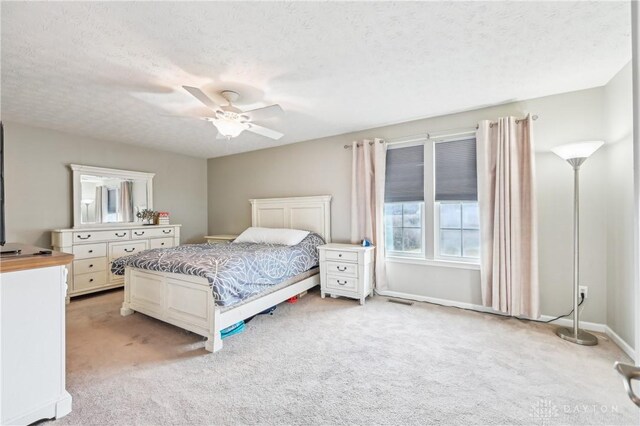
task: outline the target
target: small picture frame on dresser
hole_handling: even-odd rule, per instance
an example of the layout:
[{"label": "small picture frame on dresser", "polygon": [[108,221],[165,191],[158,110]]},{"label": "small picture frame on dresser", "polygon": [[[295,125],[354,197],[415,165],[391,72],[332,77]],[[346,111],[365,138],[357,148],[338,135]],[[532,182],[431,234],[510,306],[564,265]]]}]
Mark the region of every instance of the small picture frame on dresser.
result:
[{"label": "small picture frame on dresser", "polygon": [[362,247],[362,245],[330,243],[318,247],[320,260],[321,290],[321,297],[325,298],[327,294],[333,297],[340,296],[359,300],[361,305],[364,305],[367,296],[373,296],[374,256],[375,246]]}]

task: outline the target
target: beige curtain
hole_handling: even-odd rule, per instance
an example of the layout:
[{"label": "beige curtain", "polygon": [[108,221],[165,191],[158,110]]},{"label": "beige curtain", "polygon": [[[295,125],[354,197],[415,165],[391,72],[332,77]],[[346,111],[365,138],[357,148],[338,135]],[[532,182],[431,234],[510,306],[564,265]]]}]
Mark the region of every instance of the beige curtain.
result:
[{"label": "beige curtain", "polygon": [[95,223],[102,223],[106,219],[108,214],[107,203],[107,199],[108,197],[107,192],[107,188],[104,186],[96,186],[96,192],[94,205],[95,213]]},{"label": "beige curtain", "polygon": [[387,144],[378,138],[373,141],[365,140],[359,143],[354,141],[352,145],[352,177],[351,200],[351,242],[356,244],[367,238],[376,246],[375,253],[375,286],[378,291],[386,288],[385,256],[384,245],[384,224],[383,220],[386,156]]},{"label": "beige curtain", "polygon": [[534,153],[530,117],[519,120],[513,117],[499,118],[496,124],[486,120],[478,124],[477,140],[478,199],[480,216],[481,240],[481,281],[483,305],[514,316],[539,317],[539,296],[537,242],[537,230]]},{"label": "beige curtain", "polygon": [[130,180],[121,182],[120,195],[120,206],[121,222],[134,222],[133,209],[132,188],[133,184]]}]

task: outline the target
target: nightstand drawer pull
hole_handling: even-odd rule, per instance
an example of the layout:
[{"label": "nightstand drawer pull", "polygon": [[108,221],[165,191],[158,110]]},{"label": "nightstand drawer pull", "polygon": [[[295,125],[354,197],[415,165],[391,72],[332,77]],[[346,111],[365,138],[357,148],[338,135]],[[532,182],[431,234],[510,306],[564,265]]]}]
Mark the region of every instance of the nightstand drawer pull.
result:
[{"label": "nightstand drawer pull", "polygon": [[137,232],[139,231],[134,231],[134,235],[139,236],[140,236],[144,235],[145,231]]},{"label": "nightstand drawer pull", "polygon": [[128,253],[130,253],[136,250],[134,249],[136,248],[131,248],[131,249],[124,248],[124,251]]},{"label": "nightstand drawer pull", "polygon": [[171,230],[163,230],[161,231],[165,234],[169,234],[173,231]]},{"label": "nightstand drawer pull", "polygon": [[338,284],[343,286],[347,284],[348,282],[346,280],[342,281],[338,279],[337,282]]},{"label": "nightstand drawer pull", "polygon": [[120,234],[116,232],[115,235],[117,237],[123,237],[127,235],[126,232],[124,232],[121,234]]},{"label": "nightstand drawer pull", "polygon": [[347,267],[344,267],[336,266],[336,269],[341,272],[343,272],[347,270]]},{"label": "nightstand drawer pull", "polygon": [[85,237],[80,236],[82,235],[77,235],[77,239],[78,238],[82,240],[86,240],[90,238],[91,238],[91,234],[89,234]]}]

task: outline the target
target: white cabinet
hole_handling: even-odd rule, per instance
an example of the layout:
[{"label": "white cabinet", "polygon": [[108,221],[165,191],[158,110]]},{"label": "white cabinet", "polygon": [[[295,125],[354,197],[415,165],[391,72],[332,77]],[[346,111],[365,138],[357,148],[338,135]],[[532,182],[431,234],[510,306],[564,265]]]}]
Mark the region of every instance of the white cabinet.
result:
[{"label": "white cabinet", "polygon": [[71,411],[72,398],[65,388],[65,301],[67,271],[64,265],[72,261],[73,256],[55,252],[49,255],[33,255],[42,249],[21,245],[22,254],[18,256],[7,256],[0,259],[0,425],[27,425],[42,419],[63,417]]},{"label": "white cabinet", "polygon": [[322,299],[327,294],[334,296],[340,296],[358,299],[362,305],[368,295],[373,295],[373,289],[374,247],[363,247],[358,245],[344,244],[326,244],[318,248],[320,257],[321,291]]},{"label": "white cabinet", "polygon": [[122,286],[124,282],[124,277],[112,274],[110,270],[112,261],[120,257],[155,248],[170,248],[180,244],[180,225],[175,224],[167,225],[157,225],[143,226],[139,224],[134,226],[130,225],[109,227],[74,229],[62,229],[52,231],[52,243],[54,250],[75,254],[75,260],[70,268],[69,279],[68,297],[80,295]]}]

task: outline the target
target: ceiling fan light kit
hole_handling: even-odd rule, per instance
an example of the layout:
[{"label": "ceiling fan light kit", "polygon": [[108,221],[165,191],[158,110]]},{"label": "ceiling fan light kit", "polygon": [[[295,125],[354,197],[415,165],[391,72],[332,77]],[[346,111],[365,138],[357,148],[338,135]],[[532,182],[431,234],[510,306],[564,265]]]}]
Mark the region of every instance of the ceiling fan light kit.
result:
[{"label": "ceiling fan light kit", "polygon": [[257,117],[262,116],[264,119],[270,115],[278,114],[283,112],[282,108],[277,104],[248,111],[243,111],[232,104],[240,98],[237,92],[226,90],[219,94],[227,101],[228,105],[224,106],[218,105],[198,88],[187,86],[182,87],[214,112],[214,117],[206,117],[205,119],[213,124],[218,131],[220,138],[229,140],[240,135],[245,130],[276,140],[281,138],[283,134],[274,130],[257,125],[252,121]]}]

